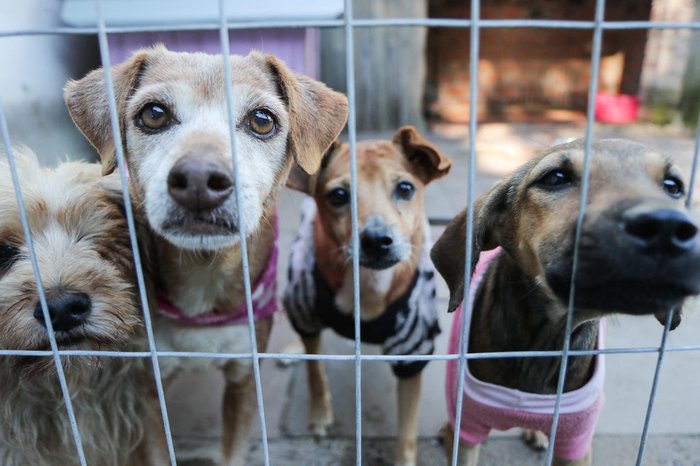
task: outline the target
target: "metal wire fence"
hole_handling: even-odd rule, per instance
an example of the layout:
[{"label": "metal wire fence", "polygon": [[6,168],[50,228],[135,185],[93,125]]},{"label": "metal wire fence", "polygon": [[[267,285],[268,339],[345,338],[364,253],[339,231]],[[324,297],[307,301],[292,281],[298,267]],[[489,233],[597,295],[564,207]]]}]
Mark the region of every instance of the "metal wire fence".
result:
[{"label": "metal wire fence", "polygon": [[[545,461],[547,466],[551,465],[568,356],[657,353],[658,355],[635,465],[642,465],[657,390],[666,352],[700,351],[700,345],[666,346],[671,323],[670,314],[662,333],[659,346],[598,349],[588,351],[569,350],[575,289],[572,284],[568,305],[566,337],[561,351],[517,351],[518,352],[466,353],[466,339],[460,341],[459,354],[414,355],[363,355],[360,344],[359,250],[357,219],[356,120],[355,120],[355,65],[353,32],[358,28],[391,27],[470,28],[470,111],[466,204],[468,207],[465,264],[467,269],[473,254],[471,237],[474,235],[474,219],[471,207],[474,201],[480,32],[481,28],[586,29],[593,33],[583,166],[571,282],[573,285],[579,257],[579,245],[587,200],[595,99],[604,30],[700,29],[700,22],[604,21],[605,0],[596,0],[594,21],[579,21],[580,20],[480,19],[480,1],[472,1],[470,19],[436,19],[392,18],[391,19],[355,19],[353,16],[353,0],[345,0],[343,19],[314,21],[275,21],[229,22],[225,0],[219,0],[219,23],[132,26],[107,26],[103,9],[104,0],[85,2],[96,7],[96,27],[57,27],[0,31],[0,38],[17,36],[98,35],[100,55],[104,68],[112,131],[125,202],[129,232],[137,273],[137,283],[142,303],[149,350],[140,352],[58,350],[23,200],[2,101],[0,101],[0,133],[9,163],[23,229],[49,337],[50,351],[0,350],[0,356],[53,357],[76,445],[76,455],[83,466],[87,464],[75,416],[75,413],[60,359],[67,356],[99,356],[99,357],[150,358],[153,369],[171,465],[177,465],[161,377],[160,377],[159,358],[251,359],[253,365],[264,464],[270,466],[268,439],[267,435],[259,364],[261,359],[355,361],[355,444],[356,464],[362,465],[361,364],[365,361],[433,361],[459,360],[459,393],[461,393],[467,359],[519,358],[519,357],[561,357],[552,433]],[[234,120],[231,68],[229,59],[229,29],[309,28],[345,28],[346,78],[350,111],[348,121],[351,167],[352,246],[355,334],[354,354],[314,354],[258,353],[244,225],[239,226],[251,353],[174,352],[157,351],[130,199],[111,72],[108,33],[219,30],[225,76],[237,209],[242,212]],[[697,130],[687,205],[690,206],[700,156],[700,128]],[[456,466],[460,436],[454,435],[452,466]],[[461,397],[457,399],[455,419],[459,427],[461,417]],[[468,268],[465,274],[464,289],[470,289],[471,277]],[[467,319],[462,319],[462,337],[464,337]]]}]

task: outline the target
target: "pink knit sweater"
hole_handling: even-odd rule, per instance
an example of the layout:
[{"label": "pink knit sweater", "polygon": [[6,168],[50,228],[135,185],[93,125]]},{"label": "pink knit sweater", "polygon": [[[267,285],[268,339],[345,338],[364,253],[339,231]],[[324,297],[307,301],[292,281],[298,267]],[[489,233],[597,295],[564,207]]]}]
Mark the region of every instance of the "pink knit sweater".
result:
[{"label": "pink knit sweater", "polygon": [[[488,436],[491,429],[506,430],[517,426],[551,433],[556,395],[545,395],[526,392],[480,381],[471,374],[467,365],[465,369],[461,425],[459,430],[461,442],[472,446],[482,443]],[[557,457],[569,460],[579,459],[587,452],[591,444],[597,419],[604,403],[603,385],[605,368],[604,355],[596,355],[594,372],[590,380],[583,387],[563,394],[561,398],[559,422],[554,450]],[[468,339],[471,313],[475,292],[489,265],[501,251],[500,248],[482,253],[472,278],[468,301],[469,305],[465,315],[463,302],[456,312],[449,342],[449,353],[459,353],[459,336],[463,314],[468,318],[465,335]],[[454,428],[458,381],[458,360],[449,360],[447,364],[446,387],[447,405],[451,423]],[[603,349],[604,323],[601,319],[598,348]]]}]

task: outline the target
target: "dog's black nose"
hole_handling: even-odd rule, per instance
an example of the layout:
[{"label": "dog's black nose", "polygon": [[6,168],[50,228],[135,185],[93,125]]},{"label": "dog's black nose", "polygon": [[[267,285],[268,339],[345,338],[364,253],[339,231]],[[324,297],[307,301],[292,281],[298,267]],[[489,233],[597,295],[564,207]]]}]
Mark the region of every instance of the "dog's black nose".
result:
[{"label": "dog's black nose", "polygon": [[696,244],[698,228],[683,212],[671,209],[658,209],[654,210],[638,212],[624,218],[624,229],[646,252],[656,254],[679,254],[693,250]]},{"label": "dog's black nose", "polygon": [[200,161],[193,157],[184,157],[174,165],[167,178],[168,190],[171,196],[177,203],[190,210],[198,211],[213,209],[223,204],[233,191],[233,181],[230,175],[225,169],[210,162]]},{"label": "dog's black nose", "polygon": [[393,239],[385,229],[374,229],[370,230],[365,230],[360,233],[360,245],[363,252],[368,255],[373,256],[380,256],[386,254],[392,250]]},{"label": "dog's black nose", "polygon": [[[87,294],[80,293],[74,294],[63,294],[57,297],[47,298],[48,309],[54,331],[62,331],[66,332],[82,324],[87,318],[92,310],[91,299]],[[35,307],[34,316],[38,321],[45,325],[44,317],[40,303],[38,302]]]}]

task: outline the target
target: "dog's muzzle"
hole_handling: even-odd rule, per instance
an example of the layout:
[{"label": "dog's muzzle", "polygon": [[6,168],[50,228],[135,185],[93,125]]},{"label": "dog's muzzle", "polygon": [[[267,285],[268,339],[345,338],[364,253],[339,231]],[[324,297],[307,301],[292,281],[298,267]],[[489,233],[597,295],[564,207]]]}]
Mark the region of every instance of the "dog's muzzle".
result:
[{"label": "dog's muzzle", "polygon": [[[54,332],[58,335],[69,335],[70,332],[83,325],[88,319],[92,311],[92,303],[90,297],[84,293],[63,293],[56,296],[47,296],[46,300],[47,302],[48,312]],[[44,326],[46,326],[43,310],[40,302],[38,302],[35,307],[33,316]]]},{"label": "dog's muzzle", "polygon": [[388,268],[398,263],[401,259],[398,255],[394,236],[388,227],[379,221],[372,219],[361,231],[359,236],[360,244],[360,265],[367,268],[379,270]]},{"label": "dog's muzzle", "polygon": [[661,257],[672,257],[691,252],[696,248],[698,228],[688,217],[685,213],[670,209],[648,209],[636,207],[630,209],[623,214],[624,229],[631,241],[637,244],[641,253],[651,255],[657,255]]},{"label": "dog's muzzle", "polygon": [[172,199],[181,206],[191,212],[198,213],[211,210],[221,206],[231,195],[233,191],[233,181],[231,176],[225,168],[206,160],[199,160],[193,156],[184,156],[171,169],[167,179],[168,191]]},{"label": "dog's muzzle", "polygon": [[[589,224],[584,226],[580,254],[579,267],[576,273],[576,307],[634,314],[645,314],[667,311],[679,305],[685,298],[700,293],[700,244],[697,225],[685,210],[667,206],[640,203],[635,205],[624,207]],[[546,278],[549,285],[563,302],[567,302],[570,288],[573,250],[566,253],[566,259],[547,267]]]}]

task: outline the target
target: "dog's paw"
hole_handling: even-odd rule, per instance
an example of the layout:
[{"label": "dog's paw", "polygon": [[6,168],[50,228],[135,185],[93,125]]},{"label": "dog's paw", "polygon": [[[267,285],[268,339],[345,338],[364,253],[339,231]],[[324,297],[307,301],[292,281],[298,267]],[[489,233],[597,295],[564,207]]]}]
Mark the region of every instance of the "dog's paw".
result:
[{"label": "dog's paw", "polygon": [[540,431],[534,430],[526,429],[521,433],[521,438],[525,444],[535,451],[543,451],[548,448],[549,440],[547,435]]},{"label": "dog's paw", "polygon": [[[299,338],[295,338],[295,339],[287,344],[282,348],[281,353],[293,355],[304,354],[305,352],[304,346]],[[281,368],[286,368],[290,367],[299,363],[301,361],[298,359],[289,359],[285,358],[276,360],[277,366]]]},{"label": "dog's paw", "polygon": [[415,458],[411,459],[405,459],[397,460],[394,462],[394,466],[416,466],[416,462]]},{"label": "dog's paw", "polygon": [[332,410],[326,407],[320,408],[316,409],[312,409],[309,425],[311,432],[316,439],[327,437],[329,428],[331,427],[334,421]]}]

